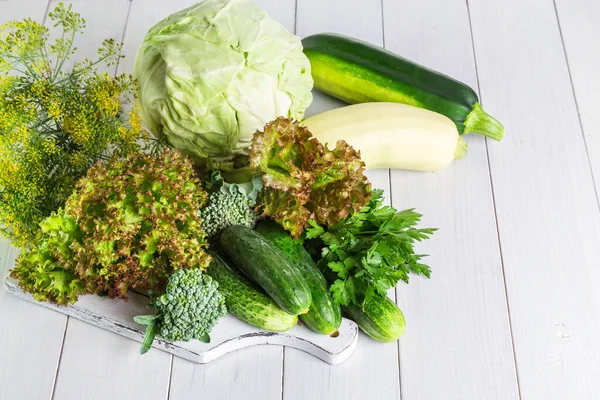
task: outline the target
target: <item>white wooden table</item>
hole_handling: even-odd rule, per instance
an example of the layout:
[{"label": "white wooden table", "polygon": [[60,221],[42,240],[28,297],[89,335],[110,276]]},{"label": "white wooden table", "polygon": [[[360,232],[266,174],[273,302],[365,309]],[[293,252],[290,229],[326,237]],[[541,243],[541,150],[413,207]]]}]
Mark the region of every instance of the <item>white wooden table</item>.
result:
[{"label": "white wooden table", "polygon": [[[420,250],[431,254],[432,280],[415,278],[392,294],[406,315],[407,331],[398,343],[380,344],[362,335],[356,352],[344,365],[332,366],[299,351],[273,346],[252,347],[226,356],[207,365],[197,365],[156,350],[140,357],[138,343],[9,296],[0,285],[0,400],[75,399],[325,399],[600,399],[600,214],[595,179],[600,179],[600,1],[590,0],[254,0],[290,30],[303,37],[316,32],[335,31],[367,40],[462,80],[479,91],[486,110],[506,124],[506,138],[500,143],[469,136],[469,157],[436,174],[380,170],[368,174],[376,186],[385,189],[392,204],[398,208],[414,207],[425,215],[423,225],[441,228]],[[166,15],[191,4],[194,0],[73,0],[75,9],[87,19],[89,29],[79,41],[79,56],[92,55],[105,36],[124,40],[127,57],[118,72],[130,72],[136,51],[149,27]],[[41,21],[55,4],[46,0],[0,0],[0,22],[28,17]],[[3,278],[19,252],[3,241],[0,248],[0,272]],[[338,106],[338,102],[317,93],[309,114]]]}]

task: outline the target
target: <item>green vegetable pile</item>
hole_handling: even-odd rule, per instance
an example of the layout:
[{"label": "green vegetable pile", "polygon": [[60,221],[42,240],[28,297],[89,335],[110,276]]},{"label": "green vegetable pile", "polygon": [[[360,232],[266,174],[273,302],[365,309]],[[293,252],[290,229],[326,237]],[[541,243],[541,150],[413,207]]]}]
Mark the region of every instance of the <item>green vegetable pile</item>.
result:
[{"label": "green vegetable pile", "polygon": [[[0,224],[4,233],[24,249],[10,275],[37,300],[64,305],[75,303],[81,295],[94,294],[125,300],[132,289],[148,295],[153,314],[133,318],[147,328],[141,351],[147,353],[157,335],[168,341],[210,340],[210,331],[227,312],[260,329],[282,331],[293,327],[299,319],[314,332],[337,337],[344,313],[376,340],[394,341],[404,332],[404,316],[385,294],[400,281],[408,282],[411,273],[429,277],[430,269],[413,247],[436,230],[417,228],[421,216],[413,210],[398,211],[383,204],[383,191],[372,190],[359,152],[342,139],[333,144],[320,143],[300,121],[312,98],[311,69],[298,37],[288,32],[256,6],[242,0],[208,0],[171,15],[150,29],[137,55],[134,72],[139,81],[139,109],[144,122],[157,137],[150,148],[138,142],[149,138],[134,107],[128,120],[122,110],[126,95],[138,84],[126,76],[113,78],[95,73],[95,62],[78,62],[69,74],[60,69],[73,52],[73,39],[62,39],[48,47],[46,29],[30,21],[8,23],[0,37]],[[83,29],[84,20],[61,4],[50,14],[70,38]],[[120,46],[106,40],[99,62],[113,63],[120,59]],[[47,60],[48,55],[59,56],[57,69]]]}]

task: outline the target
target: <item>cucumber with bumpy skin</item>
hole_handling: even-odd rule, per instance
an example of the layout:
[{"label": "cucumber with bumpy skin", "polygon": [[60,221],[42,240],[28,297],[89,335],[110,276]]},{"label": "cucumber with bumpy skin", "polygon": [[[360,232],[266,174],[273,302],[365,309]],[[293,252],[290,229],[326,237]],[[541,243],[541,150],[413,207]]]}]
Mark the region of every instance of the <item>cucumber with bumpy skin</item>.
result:
[{"label": "cucumber with bumpy skin", "polygon": [[218,291],[225,297],[225,302],[228,312],[251,325],[264,330],[279,332],[287,331],[297,324],[297,316],[288,314],[275,304],[275,302],[270,298],[255,285],[230,266],[225,258],[215,252],[211,251],[210,253],[213,259],[208,270],[207,274],[217,281],[219,285]]},{"label": "cucumber with bumpy skin", "polygon": [[350,319],[356,322],[360,329],[372,338],[381,342],[392,342],[398,340],[403,333],[405,328],[405,320],[401,311],[395,303],[387,297],[375,296],[361,308],[355,305],[351,305],[343,307],[344,314]]},{"label": "cucumber with bumpy skin", "polygon": [[[382,297],[377,295],[361,306],[353,305],[345,306],[341,306],[343,315],[356,323],[361,330],[373,339],[382,342],[392,342],[398,340],[405,330],[405,320],[403,314],[395,302],[387,297]],[[335,273],[330,269],[326,267],[322,274],[330,284],[336,281],[337,277]]]},{"label": "cucumber with bumpy skin", "polygon": [[467,85],[440,73],[427,68],[384,49],[359,40],[335,34],[324,33],[310,36],[302,40],[304,52],[310,61],[315,88],[351,104],[369,102],[397,102],[437,112],[446,116],[454,122],[460,134],[479,133],[496,140],[502,139],[505,130],[501,124],[481,108],[477,94]]},{"label": "cucumber with bumpy skin", "polygon": [[295,239],[282,227],[272,220],[263,220],[256,225],[255,229],[268,240],[285,253],[294,263],[306,279],[311,291],[312,301],[309,312],[300,316],[300,319],[312,330],[321,334],[332,334],[337,331],[341,323],[341,310],[339,305],[334,304],[329,291],[329,286],[324,277],[308,253],[304,248],[301,242]]},{"label": "cucumber with bumpy skin", "polygon": [[309,288],[304,278],[288,257],[279,249],[257,232],[245,226],[237,225],[232,225],[222,232],[219,239],[219,246],[228,258],[246,275],[264,289],[271,298],[286,312],[296,315],[308,312],[312,300]]}]

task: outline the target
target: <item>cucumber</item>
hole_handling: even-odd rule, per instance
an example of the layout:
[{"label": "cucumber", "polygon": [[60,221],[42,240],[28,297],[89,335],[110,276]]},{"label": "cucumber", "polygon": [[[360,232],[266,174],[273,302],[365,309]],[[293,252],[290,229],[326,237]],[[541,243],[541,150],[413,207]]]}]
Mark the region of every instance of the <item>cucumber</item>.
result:
[{"label": "cucumber", "polygon": [[[401,311],[395,303],[387,297],[374,296],[363,308],[355,305],[341,306],[344,316],[355,322],[362,331],[375,340],[382,342],[392,342],[398,340],[405,330],[405,320]],[[323,274],[330,285],[337,279],[337,275],[328,267],[324,267]]]},{"label": "cucumber", "polygon": [[232,225],[222,232],[219,239],[219,246],[232,262],[246,275],[264,289],[271,298],[286,312],[296,315],[308,312],[311,302],[310,290],[303,276],[286,255],[257,232],[245,226],[237,225]]},{"label": "cucumber", "polygon": [[468,86],[447,76],[422,66],[388,51],[365,42],[335,34],[326,34],[311,35],[302,40],[304,52],[310,61],[315,87],[324,92],[352,104],[367,102],[396,102],[427,109],[445,115],[455,123],[460,134],[479,133],[499,141],[503,136],[504,128],[498,121],[483,111],[476,93]]},{"label": "cucumber", "polygon": [[344,314],[350,319],[357,323],[360,329],[373,339],[382,342],[392,342],[398,340],[403,333],[405,328],[405,320],[401,311],[395,303],[387,297],[382,297],[376,296],[366,303],[363,309],[355,305],[351,305],[342,307]]},{"label": "cucumber", "polygon": [[261,329],[278,332],[282,332],[290,329],[297,324],[297,316],[288,314],[276,305],[273,300],[269,297],[253,283],[229,266],[226,260],[214,251],[210,251],[213,260],[209,267],[207,274],[217,281],[219,285],[218,291],[225,297],[225,302],[228,312],[251,325]]},{"label": "cucumber", "polygon": [[300,271],[308,283],[311,293],[312,301],[309,312],[300,316],[300,319],[312,330],[318,333],[330,335],[337,331],[341,323],[341,309],[339,305],[334,304],[329,291],[329,286],[324,277],[308,253],[304,248],[301,242],[292,238],[288,232],[275,222],[271,220],[262,220],[254,229],[286,254]]}]

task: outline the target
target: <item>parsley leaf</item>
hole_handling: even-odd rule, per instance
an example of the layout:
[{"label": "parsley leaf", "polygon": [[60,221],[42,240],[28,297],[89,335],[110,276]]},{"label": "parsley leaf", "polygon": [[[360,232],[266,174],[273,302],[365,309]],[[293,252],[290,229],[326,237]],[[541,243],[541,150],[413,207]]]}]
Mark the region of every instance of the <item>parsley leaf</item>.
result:
[{"label": "parsley leaf", "polygon": [[414,243],[429,238],[436,229],[428,228],[416,228],[422,216],[413,209],[398,211],[392,207],[383,204],[383,190],[373,190],[372,197],[366,206],[356,213],[327,228],[322,227],[314,221],[310,221],[310,226],[307,230],[307,238],[319,240],[321,247],[321,258],[318,264],[322,270],[327,272],[333,282],[330,288],[335,303],[343,305],[355,304],[361,306],[375,296],[386,296],[388,289],[395,287],[400,280],[408,283],[410,272],[430,278],[431,268],[420,261],[425,255],[415,254]]}]

